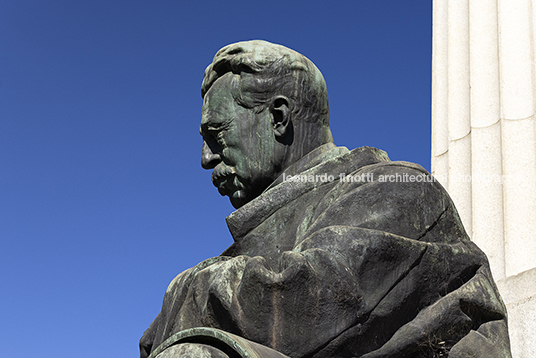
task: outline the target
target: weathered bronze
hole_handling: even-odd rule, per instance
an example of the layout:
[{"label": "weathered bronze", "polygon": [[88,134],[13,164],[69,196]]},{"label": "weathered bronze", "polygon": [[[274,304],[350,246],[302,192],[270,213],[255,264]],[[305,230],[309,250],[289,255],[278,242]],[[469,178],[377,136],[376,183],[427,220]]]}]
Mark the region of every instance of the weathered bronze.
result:
[{"label": "weathered bronze", "polygon": [[178,275],[167,288],[161,312],[144,334],[140,342],[141,357],[308,357],[397,357],[510,357],[505,308],[492,278],[486,256],[470,241],[448,194],[421,166],[405,162],[391,162],[384,151],[367,147],[351,150],[334,145],[329,127],[327,90],[322,75],[311,61],[290,49],[262,41],[250,41],[229,45],[220,50],[206,71],[202,87],[203,99],[201,133],[203,138],[202,167],[213,170],[212,179],[220,194],[228,196],[236,210],[226,220],[235,242],[220,256],[209,259]]}]

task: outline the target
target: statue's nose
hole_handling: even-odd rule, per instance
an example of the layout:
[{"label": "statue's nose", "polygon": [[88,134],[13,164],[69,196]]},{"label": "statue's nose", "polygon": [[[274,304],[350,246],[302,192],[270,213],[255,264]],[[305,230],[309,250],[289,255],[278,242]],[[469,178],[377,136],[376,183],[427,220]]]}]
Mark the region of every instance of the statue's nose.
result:
[{"label": "statue's nose", "polygon": [[213,152],[204,140],[202,150],[201,166],[205,169],[212,169],[221,162],[221,156],[218,154]]}]

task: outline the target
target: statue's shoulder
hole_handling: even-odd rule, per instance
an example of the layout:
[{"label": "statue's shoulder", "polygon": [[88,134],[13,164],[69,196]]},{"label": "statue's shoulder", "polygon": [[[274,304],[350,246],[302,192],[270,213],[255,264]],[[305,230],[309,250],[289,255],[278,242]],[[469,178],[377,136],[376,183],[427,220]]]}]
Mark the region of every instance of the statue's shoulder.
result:
[{"label": "statue's shoulder", "polygon": [[428,181],[436,181],[430,173],[422,166],[416,163],[405,161],[391,161],[388,156],[387,152],[377,148],[364,146],[354,149],[345,155],[347,161],[351,161],[358,164],[353,166],[352,173],[363,172],[370,172],[390,174],[405,173],[427,177]]},{"label": "statue's shoulder", "polygon": [[379,149],[368,147],[362,147],[353,150],[346,155],[356,162],[364,165],[356,165],[354,169],[339,177],[340,181],[334,189],[335,196],[345,202],[355,196],[355,201],[369,204],[378,200],[389,202],[391,207],[396,204],[401,209],[421,206],[434,207],[441,213],[446,206],[451,205],[451,200],[448,194],[441,184],[424,168],[420,164],[404,161],[390,161],[386,153]]},{"label": "statue's shoulder", "polygon": [[177,289],[177,287],[183,287],[184,285],[188,286],[197,273],[202,270],[217,263],[229,260],[231,257],[223,256],[217,256],[205,260],[201,262],[195,266],[183,271],[176,276],[170,283],[167,288],[166,293],[170,293]]}]

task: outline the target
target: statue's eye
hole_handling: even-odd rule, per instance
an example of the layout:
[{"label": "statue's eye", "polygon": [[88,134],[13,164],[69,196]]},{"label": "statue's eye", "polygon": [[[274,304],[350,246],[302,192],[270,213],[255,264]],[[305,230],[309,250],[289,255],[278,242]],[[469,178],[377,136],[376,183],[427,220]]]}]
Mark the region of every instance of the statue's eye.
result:
[{"label": "statue's eye", "polygon": [[203,136],[206,142],[212,147],[216,147],[221,148],[224,144],[224,139],[223,132],[225,132],[221,129],[216,129],[212,127],[208,127],[204,132]]},{"label": "statue's eye", "polygon": [[208,128],[206,132],[208,135],[209,136],[214,139],[218,139],[217,138],[221,132],[220,130],[213,128]]},{"label": "statue's eye", "polygon": [[219,143],[221,144],[223,140],[223,136],[225,132],[229,127],[229,123],[224,123],[224,124],[217,126],[208,126],[207,129],[208,134],[215,140]]}]

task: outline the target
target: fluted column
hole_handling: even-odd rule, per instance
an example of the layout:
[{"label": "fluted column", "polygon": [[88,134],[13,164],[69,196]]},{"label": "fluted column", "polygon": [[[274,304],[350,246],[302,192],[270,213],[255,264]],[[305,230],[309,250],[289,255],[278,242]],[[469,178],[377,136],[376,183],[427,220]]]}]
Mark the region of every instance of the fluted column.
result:
[{"label": "fluted column", "polygon": [[536,357],[536,347],[532,343],[536,328],[536,220],[536,0],[434,0],[433,19],[432,128],[432,172],[446,188],[454,200],[466,229],[471,237],[488,256],[493,275],[497,282],[509,310],[513,357]]},{"label": "fluted column", "polygon": [[532,20],[532,5],[530,0],[498,0],[499,26],[499,44],[502,144],[503,156],[503,170],[506,179],[504,183],[504,209],[506,276],[514,275],[536,266],[536,188],[534,180],[536,176],[536,148],[534,120],[534,77],[533,64],[534,56]]},{"label": "fluted column", "polygon": [[471,218],[472,211],[471,184],[470,180],[466,180],[466,176],[471,173],[471,127],[470,76],[469,35],[469,0],[448,1],[448,68],[448,111],[449,161],[448,174],[449,178],[448,189],[459,210],[462,221],[467,231],[471,232],[472,225]]},{"label": "fluted column", "polygon": [[473,225],[472,238],[487,254],[490,261],[495,279],[505,278],[505,259],[503,217],[503,192],[501,139],[498,42],[497,36],[498,26],[497,6],[496,1],[482,0],[472,0],[470,4],[470,26],[469,37],[470,41],[471,105],[471,138],[472,170],[471,174],[472,186],[472,221]]},{"label": "fluted column", "polygon": [[465,227],[472,238],[488,255],[495,279],[499,279],[520,273],[536,266],[536,143],[535,102],[535,50],[536,0],[434,0],[433,80],[432,125],[433,136],[432,171],[446,187],[456,204]]},{"label": "fluted column", "polygon": [[445,1],[435,1],[433,8],[433,45],[432,80],[432,155],[432,172],[447,189],[448,187],[448,168],[449,164],[448,155],[449,140],[448,133],[448,30],[448,3]]}]

